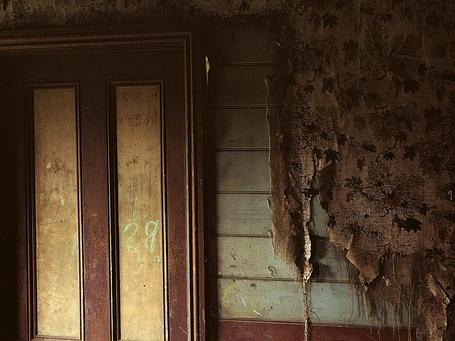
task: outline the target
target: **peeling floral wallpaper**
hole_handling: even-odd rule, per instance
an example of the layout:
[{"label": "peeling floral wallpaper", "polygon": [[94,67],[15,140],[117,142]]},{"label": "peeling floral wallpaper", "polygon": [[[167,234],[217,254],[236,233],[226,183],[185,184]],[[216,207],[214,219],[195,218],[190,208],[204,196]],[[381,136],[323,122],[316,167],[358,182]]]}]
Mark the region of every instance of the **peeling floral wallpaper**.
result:
[{"label": "peeling floral wallpaper", "polygon": [[339,0],[335,1],[287,1],[285,13],[277,24],[277,39],[283,50],[282,68],[274,82],[280,89],[284,99],[284,110],[270,113],[272,185],[274,184],[274,220],[278,249],[299,266],[304,275],[312,270],[306,235],[310,234],[314,200],[318,201],[327,214],[327,225],[331,242],[345,250],[347,259],[357,268],[372,312],[380,314],[387,305],[398,315],[403,308],[412,306],[418,300],[417,340],[454,340],[455,246],[454,230],[455,224],[455,82],[455,3],[451,1],[406,1],[402,0],[374,1]]},{"label": "peeling floral wallpaper", "polygon": [[282,98],[283,108],[268,110],[271,155],[272,210],[276,253],[299,268],[305,285],[311,274],[311,236],[314,208],[318,202],[327,213],[327,225],[331,242],[345,250],[347,259],[358,269],[370,310],[380,315],[385,305],[396,311],[418,304],[417,340],[446,341],[455,339],[455,132],[455,1],[449,0],[129,0],[1,0],[0,23],[3,29],[73,25],[140,23],[162,20],[202,19],[219,17],[251,19],[269,27],[275,44],[279,47],[278,64],[274,77],[268,80],[269,91]]}]

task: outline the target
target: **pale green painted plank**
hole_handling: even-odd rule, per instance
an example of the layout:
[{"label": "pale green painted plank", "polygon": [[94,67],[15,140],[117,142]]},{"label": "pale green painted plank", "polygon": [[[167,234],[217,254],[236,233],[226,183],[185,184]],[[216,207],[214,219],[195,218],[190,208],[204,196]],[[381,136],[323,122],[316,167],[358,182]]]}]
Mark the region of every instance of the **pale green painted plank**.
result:
[{"label": "pale green painted plank", "polygon": [[270,181],[268,163],[268,151],[218,151],[216,154],[216,175],[217,180],[216,187],[218,191],[227,192],[245,191],[249,192],[254,191],[270,191]]},{"label": "pale green painted plank", "polygon": [[285,321],[302,321],[303,317],[303,309],[301,284],[297,282],[283,281],[278,281],[270,282],[257,280],[239,279],[219,279],[214,282],[217,288],[218,302],[219,302],[216,313],[218,317],[226,319],[235,319],[240,318],[262,320]]},{"label": "pale green painted plank", "polygon": [[351,269],[351,280],[358,281],[356,274],[358,273],[345,257],[345,251],[342,250],[333,245],[328,239],[317,239],[313,238],[312,245],[312,257],[313,269],[312,280],[325,281],[337,281],[348,282],[350,278],[349,269]]},{"label": "pale green painted plank", "polygon": [[316,323],[326,323],[344,325],[368,325],[369,322],[366,316],[363,301],[363,296],[361,290],[348,284],[340,283],[325,283],[313,282],[310,284],[309,299],[309,314],[311,322]]},{"label": "pale green painted plank", "polygon": [[221,235],[244,235],[271,236],[272,233],[271,214],[267,201],[269,196],[268,194],[216,194],[216,234]]},{"label": "pale green painted plank", "polygon": [[[407,327],[408,315],[405,309],[395,318],[390,307],[384,307],[384,315],[378,319],[376,316],[367,315],[364,302],[363,287],[340,283],[313,283],[310,284],[309,301],[310,319],[312,323],[316,323],[346,325],[353,325],[394,326]],[[412,325],[415,325],[415,313],[412,318],[413,320]]]},{"label": "pale green painted plank", "polygon": [[314,224],[313,228],[312,233],[323,237],[329,237],[327,227],[328,216],[327,216],[326,212],[321,206],[319,202],[318,197],[317,197],[313,200],[314,218]]},{"label": "pale green painted plank", "polygon": [[292,280],[296,277],[294,272],[283,261],[276,258],[274,252],[271,238],[243,237],[213,237],[211,244],[217,244],[217,275],[223,277],[227,276],[278,279],[288,279]]},{"label": "pale green painted plank", "polygon": [[209,74],[209,85],[212,81],[212,92],[215,96],[214,101],[215,106],[244,105],[263,105],[267,103],[267,91],[264,79],[271,75],[270,66],[264,65],[253,65],[249,66],[223,66],[212,70]]},{"label": "pale green painted plank", "polygon": [[216,132],[216,148],[268,148],[268,130],[266,118],[266,109],[217,109],[215,112]]},{"label": "pale green painted plank", "polygon": [[[238,279],[221,279],[214,279],[212,284],[216,287],[219,304],[216,313],[219,318],[230,319],[247,319],[292,322],[302,322],[304,314],[302,286],[299,282]],[[309,295],[309,313],[311,323],[359,326],[378,325],[378,320],[372,317],[368,319],[364,309],[362,288],[353,288],[346,284],[334,283],[311,283]],[[381,322],[381,326],[393,326],[392,314],[389,309]],[[407,327],[407,313],[403,312],[399,319],[400,327]]]}]

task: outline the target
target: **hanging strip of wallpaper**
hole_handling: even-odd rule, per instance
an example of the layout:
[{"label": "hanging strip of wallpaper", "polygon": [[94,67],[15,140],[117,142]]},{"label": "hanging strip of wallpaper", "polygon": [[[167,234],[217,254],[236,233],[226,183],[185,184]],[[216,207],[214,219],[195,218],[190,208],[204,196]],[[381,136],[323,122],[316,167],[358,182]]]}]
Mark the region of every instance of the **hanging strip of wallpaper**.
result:
[{"label": "hanging strip of wallpaper", "polygon": [[126,1],[80,0],[74,4],[61,0],[45,6],[34,0],[5,1],[0,19],[4,27],[71,25],[192,19],[212,17],[259,18],[273,34],[272,40],[279,48],[277,73],[269,83],[282,99],[283,109],[268,111],[270,133],[271,201],[274,230],[274,243],[277,254],[300,270],[304,284],[311,274],[311,244],[312,202],[318,199],[327,213],[328,229],[332,243],[345,250],[347,259],[358,269],[370,309],[380,314],[385,304],[398,310],[418,304],[417,340],[455,340],[455,244],[453,231],[455,224],[455,3],[451,0],[215,0]]},{"label": "hanging strip of wallpaper", "polygon": [[455,72],[455,4],[450,1],[347,1],[287,2],[287,10],[295,16],[276,27],[276,40],[286,52],[283,66],[274,79],[275,91],[282,94],[284,108],[278,113],[269,113],[274,222],[276,251],[299,265],[305,262],[306,228],[311,222],[311,200],[318,200],[327,213],[327,226],[331,242],[345,250],[347,259],[359,270],[359,278],[365,290],[369,312],[381,315],[386,305],[398,314],[404,308],[410,311],[412,306],[418,305],[417,340],[453,340],[455,277],[455,242],[453,230],[455,226]]}]

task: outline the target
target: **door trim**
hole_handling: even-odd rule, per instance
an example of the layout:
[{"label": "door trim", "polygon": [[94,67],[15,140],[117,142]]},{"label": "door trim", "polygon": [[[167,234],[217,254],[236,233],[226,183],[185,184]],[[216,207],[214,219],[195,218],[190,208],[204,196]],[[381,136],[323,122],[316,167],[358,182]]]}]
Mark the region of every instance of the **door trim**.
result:
[{"label": "door trim", "polygon": [[[184,55],[185,101],[186,120],[185,124],[187,151],[185,156],[188,166],[186,173],[188,187],[187,192],[187,225],[189,238],[188,263],[190,288],[186,288],[189,311],[187,340],[205,340],[205,321],[204,258],[204,235],[202,151],[202,112],[201,87],[204,79],[199,27],[193,24],[189,25],[162,24],[158,26],[143,25],[82,27],[23,30],[6,30],[0,32],[0,57],[5,56],[43,54],[47,53],[60,54],[79,52],[114,51],[163,50],[182,50]],[[22,290],[19,298],[21,307],[27,307],[27,316],[18,316],[27,321],[28,333],[27,340],[30,340],[33,325],[32,314],[34,309],[31,291]],[[32,251],[28,247],[26,251],[21,251],[19,256],[27,259],[27,269],[18,269],[28,275],[22,281],[22,285],[28,286],[23,282],[33,283]],[[32,240],[31,231],[27,231],[27,246]],[[27,210],[28,214],[27,220],[29,225],[31,217],[30,210]]]},{"label": "door trim", "polygon": [[[239,341],[262,340],[265,334],[268,336],[268,340],[275,340],[302,341],[305,330],[305,323],[255,321],[247,320],[218,320],[211,323],[217,323],[217,329],[214,338],[217,340],[234,340]],[[328,325],[318,324],[311,324],[309,330],[310,340],[327,341],[346,341],[344,340],[357,341],[386,340],[390,341],[395,340],[415,340],[415,329],[394,328],[390,327],[365,326]]]}]

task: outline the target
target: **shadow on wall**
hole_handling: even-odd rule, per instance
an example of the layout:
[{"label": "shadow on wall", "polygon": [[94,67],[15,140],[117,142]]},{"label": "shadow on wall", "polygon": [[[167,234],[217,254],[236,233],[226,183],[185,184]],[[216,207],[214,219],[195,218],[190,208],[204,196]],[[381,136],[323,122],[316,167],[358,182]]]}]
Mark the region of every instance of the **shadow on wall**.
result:
[{"label": "shadow on wall", "polygon": [[[18,142],[18,137],[14,128],[17,124],[15,118],[5,114],[3,106],[0,116],[0,126],[1,128],[0,137],[0,218],[1,222],[0,235],[0,339],[5,340],[19,340],[21,331],[25,333],[26,329],[18,325],[19,317],[19,305],[20,299],[18,289],[18,278],[19,264],[18,260],[19,246],[18,234],[20,222],[20,217],[18,200],[20,188],[18,184],[17,173],[18,157],[16,153]],[[0,90],[1,97],[5,94],[4,88]],[[1,103],[5,105],[5,97],[0,99]]]}]

